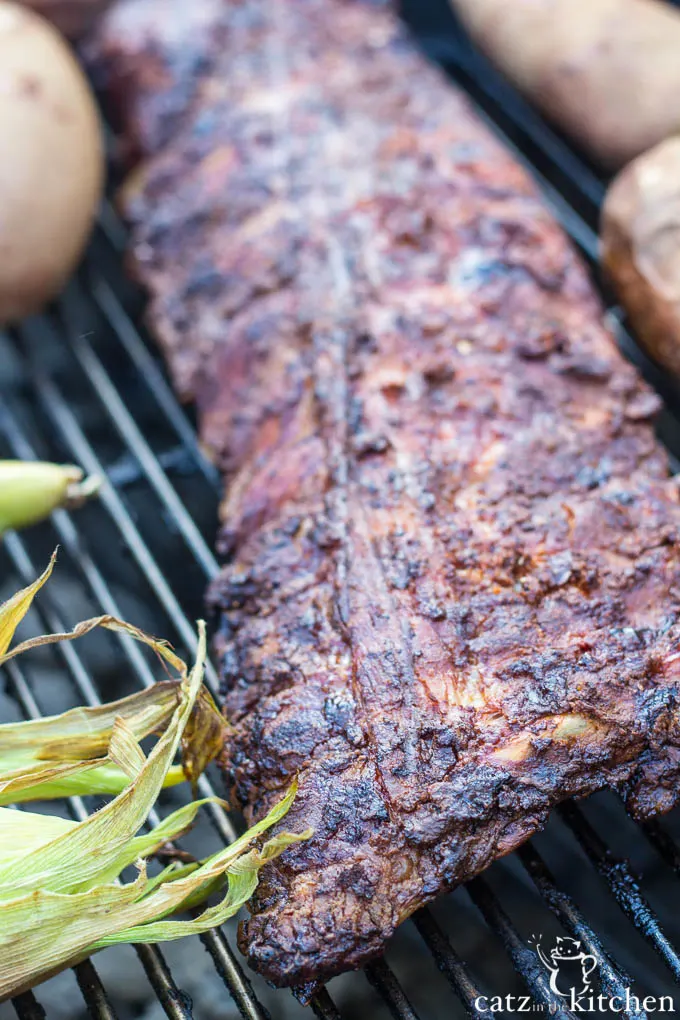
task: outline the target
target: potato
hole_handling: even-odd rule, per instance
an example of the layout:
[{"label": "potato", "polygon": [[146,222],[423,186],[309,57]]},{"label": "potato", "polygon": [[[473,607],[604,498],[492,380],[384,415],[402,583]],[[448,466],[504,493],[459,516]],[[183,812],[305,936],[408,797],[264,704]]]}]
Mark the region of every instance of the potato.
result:
[{"label": "potato", "polygon": [[34,311],[57,294],[77,264],[89,236],[101,193],[104,174],[103,146],[97,109],[88,85],[69,48],[57,31],[39,16],[16,4],[0,2],[0,244],[0,322],[6,322]]},{"label": "potato", "polygon": [[680,129],[680,11],[658,0],[450,0],[479,46],[512,82],[603,165],[614,170]]},{"label": "potato", "polygon": [[630,164],[616,177],[609,190],[603,208],[601,230],[601,258],[604,269],[642,344],[659,364],[680,378],[680,136],[663,142]]},{"label": "potato", "polygon": [[93,25],[96,20],[111,4],[111,0],[22,0],[23,3],[48,19],[62,32],[72,39],[77,39],[83,36]]}]

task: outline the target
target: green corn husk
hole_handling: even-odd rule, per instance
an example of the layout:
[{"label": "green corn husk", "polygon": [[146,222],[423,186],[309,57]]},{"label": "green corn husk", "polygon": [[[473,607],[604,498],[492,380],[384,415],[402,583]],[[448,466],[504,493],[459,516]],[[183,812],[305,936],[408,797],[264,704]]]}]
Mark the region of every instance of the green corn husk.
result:
[{"label": "green corn husk", "polygon": [[81,468],[68,465],[59,465],[34,461],[11,461],[0,461],[0,535],[8,530],[27,527],[46,518],[55,510],[61,508],[73,509],[98,491],[100,480],[95,477],[85,479]]},{"label": "green corn husk", "polygon": [[[174,863],[152,878],[147,874],[146,859],[191,827],[201,806],[217,798],[193,802],[177,810],[151,831],[141,830],[164,784],[185,777],[194,782],[223,745],[225,723],[202,683],[206,653],[205,626],[200,623],[197,661],[190,672],[169,646],[110,616],[81,622],[72,632],[31,639],[8,651],[14,632],[53,569],[54,558],[43,575],[33,584],[0,607],[0,664],[39,645],[72,640],[99,627],[122,631],[153,648],[177,678],[107,706],[79,709],[49,719],[0,726],[0,803],[92,792],[117,794],[97,812],[80,823],[0,806],[0,1003],[97,951],[115,943],[155,943],[209,930],[236,913],[256,889],[260,869],[290,845],[311,835],[282,832],[266,841],[261,837],[287,813],[296,792],[295,783],[269,814],[232,845],[202,861],[189,864]],[[172,919],[173,914],[198,906],[218,891],[222,897],[192,920]],[[147,756],[138,741],[153,732],[159,738]],[[132,865],[138,870],[134,881],[122,881],[121,874]],[[172,766],[181,748],[182,765]]]}]

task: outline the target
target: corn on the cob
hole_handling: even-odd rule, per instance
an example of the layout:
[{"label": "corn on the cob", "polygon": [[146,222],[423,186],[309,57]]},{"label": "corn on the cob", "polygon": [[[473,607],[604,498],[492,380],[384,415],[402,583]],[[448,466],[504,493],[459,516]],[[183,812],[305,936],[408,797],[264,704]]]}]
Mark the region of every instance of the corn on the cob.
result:
[{"label": "corn on the cob", "polygon": [[[197,662],[190,672],[168,645],[111,616],[79,623],[72,632],[33,638],[8,651],[16,629],[53,569],[54,557],[42,577],[0,607],[0,664],[36,646],[72,640],[100,627],[124,632],[152,648],[177,677],[111,705],[73,710],[61,716],[0,727],[0,804],[75,793],[117,793],[100,811],[80,822],[0,807],[0,1002],[21,992],[111,943],[155,943],[205,931],[232,916],[254,892],[260,868],[292,843],[310,834],[280,833],[262,843],[259,838],[285,815],[295,794],[295,784],[266,817],[232,845],[202,861],[186,864],[175,862],[153,877],[147,875],[146,858],[190,827],[204,799],[179,808],[152,831],[141,831],[162,786],[185,776],[193,781],[222,748],[225,722],[202,683],[206,650],[205,625],[200,623]],[[198,905],[219,889],[225,890],[221,899],[192,920],[173,920],[170,915]],[[147,756],[138,741],[153,732],[160,736]],[[139,873],[133,881],[122,881],[121,874],[133,864]],[[171,764],[181,747],[182,766]]]},{"label": "corn on the cob", "polygon": [[82,470],[78,467],[34,461],[0,460],[0,534],[11,529],[22,528],[41,521],[58,508],[74,508],[80,505],[98,490],[100,482],[96,477],[85,478]]}]

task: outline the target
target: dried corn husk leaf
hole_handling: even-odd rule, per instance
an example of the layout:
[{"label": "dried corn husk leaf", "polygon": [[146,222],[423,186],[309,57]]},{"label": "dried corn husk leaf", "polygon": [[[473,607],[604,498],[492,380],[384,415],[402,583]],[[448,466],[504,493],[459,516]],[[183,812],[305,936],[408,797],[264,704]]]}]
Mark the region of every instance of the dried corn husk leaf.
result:
[{"label": "dried corn husk leaf", "polygon": [[51,575],[56,557],[56,552],[52,555],[49,565],[40,577],[30,585],[20,591],[0,606],[0,664],[5,661],[4,657],[14,637],[17,628],[27,613],[37,592],[41,589]]},{"label": "dried corn husk leaf", "polygon": [[[181,680],[163,682],[127,698],[97,708],[77,708],[59,716],[0,726],[0,805],[83,794],[118,794],[129,784],[126,772],[109,756],[114,725],[128,724],[137,741],[166,727],[178,705]],[[104,616],[81,622],[69,633],[48,635],[30,639],[7,652],[15,631],[29,609],[34,597],[51,575],[55,556],[39,579],[0,607],[0,664],[35,647],[76,639],[99,627],[127,633],[150,647],[181,677],[186,675],[186,666],[167,644],[114,617]],[[164,786],[172,786],[186,778],[193,782],[217,755],[224,744],[226,723],[207,690],[200,686],[194,707],[182,734],[183,766],[168,766],[163,781]]]},{"label": "dried corn husk leaf", "polygon": [[[120,859],[122,868],[129,864],[129,843],[144,823],[162,787],[164,778],[179,748],[181,738],[202,683],[206,651],[205,626],[200,630],[196,665],[181,683],[179,704],[161,736],[147,758],[142,755],[143,765],[121,793],[96,813],[45,847],[27,854],[20,860],[3,865],[0,861],[0,902],[20,892],[43,891],[73,892],[96,883],[103,871],[110,870]],[[73,868],[73,860],[79,860],[79,868]],[[103,846],[107,847],[107,855],[100,853]]]},{"label": "dried corn husk leaf", "polygon": [[0,748],[3,764],[8,756],[17,760],[46,760],[77,761],[101,757],[107,753],[113,724],[117,718],[125,720],[132,728],[138,740],[161,729],[167,722],[178,704],[178,684],[173,681],[162,681],[149,688],[127,697],[97,707],[78,707],[58,715],[4,725],[0,731]]},{"label": "dried corn husk leaf", "polygon": [[[129,724],[137,741],[164,728],[178,704],[179,681],[164,681],[126,698],[95,708],[80,707],[57,716],[0,726],[0,805],[84,794],[115,795],[125,788],[129,779],[119,766],[111,763],[109,745],[116,720]],[[220,717],[203,696],[194,710],[199,715],[206,712],[214,716],[206,725],[219,727]],[[165,788],[180,782],[186,777],[181,766],[172,766],[164,779]],[[202,754],[209,753],[202,746]]]}]

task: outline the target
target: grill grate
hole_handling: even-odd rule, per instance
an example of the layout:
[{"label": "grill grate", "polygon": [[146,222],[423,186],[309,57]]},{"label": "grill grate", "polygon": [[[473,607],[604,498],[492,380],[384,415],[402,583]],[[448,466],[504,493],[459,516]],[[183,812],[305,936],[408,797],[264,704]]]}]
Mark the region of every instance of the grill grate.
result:
[{"label": "grill grate", "polygon": [[[191,655],[196,643],[192,621],[201,611],[203,589],[218,568],[211,547],[220,483],[217,471],[202,455],[190,417],[179,407],[139,322],[140,300],[120,269],[126,233],[108,204],[84,268],[51,314],[27,322],[12,334],[0,335],[0,456],[74,461],[104,478],[100,500],[72,516],[63,511],[26,536],[9,535],[1,548],[3,595],[33,578],[55,544],[61,547],[58,573],[69,587],[60,591],[58,577],[40,598],[32,626],[63,631],[81,616],[106,613],[122,616],[174,641],[181,654]],[[673,980],[680,981],[680,957],[663,928],[674,929],[663,899],[677,895],[680,853],[672,834],[673,820],[634,828],[608,798],[595,810],[567,805],[551,823],[545,860],[540,838],[432,908],[421,910],[405,928],[406,954],[391,948],[386,960],[373,964],[360,976],[337,980],[315,998],[311,1009],[321,1020],[336,1020],[356,1013],[407,1020],[472,1015],[487,1018],[497,1015],[475,1006],[477,996],[529,990],[537,1004],[562,1016],[570,1016],[548,986],[547,974],[526,942],[527,910],[544,931],[560,931],[578,939],[597,958],[603,993],[614,996],[638,982],[649,991],[672,994]],[[605,185],[583,158],[566,143],[468,47],[450,19],[446,29],[423,40],[540,181],[559,218],[591,264],[596,256],[595,220]],[[154,682],[152,663],[143,650],[125,635],[105,636],[102,646],[62,645],[49,653],[69,683],[66,703],[55,709],[46,695],[43,664],[10,662],[6,671],[6,690],[19,717],[32,717],[82,702],[93,704]],[[249,1020],[303,1016],[287,993],[273,993],[247,976],[232,947],[233,931],[203,935],[202,942],[238,1013]],[[137,947],[136,955],[162,1013],[175,1020],[228,1015],[228,1004],[201,1013],[173,976],[165,949]],[[84,1010],[97,1020],[115,1020],[118,990],[99,977],[101,957],[74,968]],[[597,890],[583,914],[546,863],[554,849],[575,858],[585,888]],[[678,406],[678,392],[636,348],[616,308],[609,311],[622,346],[673,408]],[[14,999],[14,1011],[21,1020],[38,1020],[53,1013],[50,984]],[[634,866],[608,846],[611,840],[639,860],[653,847],[647,878],[662,874],[662,896],[652,881],[650,897],[637,883]],[[209,810],[211,829],[199,838],[221,842],[233,840],[237,824],[215,805]],[[67,806],[71,817],[81,818],[96,805],[74,797]],[[219,780],[203,777],[201,796],[219,791]],[[663,428],[673,446],[677,429],[671,414]],[[419,967],[417,981],[403,960],[413,954]],[[426,979],[435,990],[435,1003],[421,994]],[[212,668],[206,680],[215,692],[218,680]],[[613,818],[606,843],[598,831]],[[612,945],[620,949],[626,965],[615,960]],[[430,7],[411,1],[417,15]],[[623,1015],[643,1017],[643,1011],[632,1009]],[[513,987],[490,987],[494,980]]]}]

